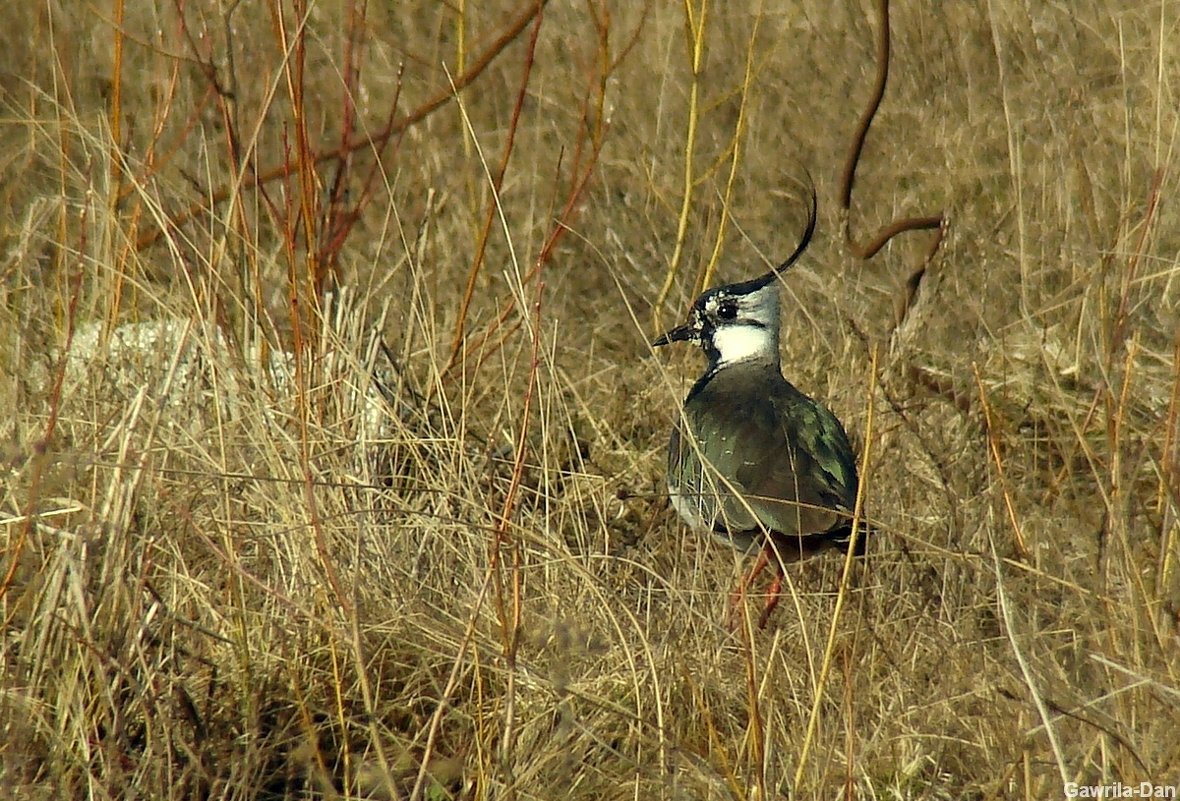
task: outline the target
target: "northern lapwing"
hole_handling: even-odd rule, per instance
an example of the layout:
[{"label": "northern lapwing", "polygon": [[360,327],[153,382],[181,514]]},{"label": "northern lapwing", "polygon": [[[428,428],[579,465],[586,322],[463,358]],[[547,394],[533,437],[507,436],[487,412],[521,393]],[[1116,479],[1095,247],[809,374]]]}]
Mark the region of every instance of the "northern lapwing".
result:
[{"label": "northern lapwing", "polygon": [[[654,347],[682,341],[698,344],[708,358],[707,368],[686,396],[682,415],[672,430],[667,457],[668,485],[672,506],[691,527],[712,532],[742,552],[761,552],[731,597],[731,609],[740,602],[751,582],[770,564],[776,573],[758,624],[764,628],[778,602],[786,565],[834,548],[847,553],[853,535],[851,522],[858,489],[857,462],[843,426],[830,410],[792,385],[781,373],[779,347],[780,315],[778,277],[798,260],[811,240],[816,224],[816,193],[812,186],[808,219],[800,244],[786,261],[756,279],[709,289],[694,302],[688,321],[652,341]],[[863,553],[865,528],[860,527],[856,552]]]}]

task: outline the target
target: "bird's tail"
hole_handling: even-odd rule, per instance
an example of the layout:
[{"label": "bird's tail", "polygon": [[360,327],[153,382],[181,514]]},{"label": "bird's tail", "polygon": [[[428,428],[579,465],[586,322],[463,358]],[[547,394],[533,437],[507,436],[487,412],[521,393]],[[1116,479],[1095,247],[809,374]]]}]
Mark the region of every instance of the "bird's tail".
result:
[{"label": "bird's tail", "polygon": [[850,547],[854,547],[853,556],[865,556],[869,537],[875,535],[877,530],[862,519],[858,524],[857,536],[853,545],[853,534],[852,521],[847,522],[841,526],[830,530],[828,541],[842,552],[847,553]]},{"label": "bird's tail", "polygon": [[846,554],[853,547],[855,556],[863,556],[866,552],[868,535],[873,534],[876,530],[863,521],[859,523],[855,546],[853,542],[851,521],[847,521],[826,531],[801,537],[784,535],[772,531],[770,548],[775,554],[781,565],[785,565],[810,559],[826,551],[835,548]]}]

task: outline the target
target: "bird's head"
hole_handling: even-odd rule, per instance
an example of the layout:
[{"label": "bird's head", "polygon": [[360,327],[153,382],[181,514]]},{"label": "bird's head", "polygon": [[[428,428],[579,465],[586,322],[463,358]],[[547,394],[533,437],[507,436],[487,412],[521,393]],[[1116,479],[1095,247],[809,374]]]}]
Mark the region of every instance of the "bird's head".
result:
[{"label": "bird's head", "polygon": [[657,347],[680,341],[694,342],[706,352],[712,368],[753,359],[778,360],[779,304],[777,278],[788,270],[801,256],[809,244],[814,233],[817,216],[817,197],[814,184],[808,175],[809,204],[805,227],[801,238],[793,253],[783,262],[765,274],[749,281],[722,286],[704,292],[694,303],[687,322],[669,331],[652,341],[652,345]]},{"label": "bird's head", "polygon": [[702,348],[712,363],[718,366],[754,359],[778,360],[779,306],[778,289],[773,272],[754,280],[715,288],[705,292],[694,303],[687,322],[670,330],[653,341],[652,345],[658,347],[681,341],[692,342]]}]

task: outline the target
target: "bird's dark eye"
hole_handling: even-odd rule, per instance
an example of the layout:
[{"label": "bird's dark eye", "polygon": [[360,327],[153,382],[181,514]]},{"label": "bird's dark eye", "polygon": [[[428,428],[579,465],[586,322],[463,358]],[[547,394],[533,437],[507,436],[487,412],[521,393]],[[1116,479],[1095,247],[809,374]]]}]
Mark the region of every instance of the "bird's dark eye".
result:
[{"label": "bird's dark eye", "polygon": [[720,303],[716,312],[720,318],[726,320],[732,320],[736,318],[738,311],[737,304],[731,300],[725,300]]}]

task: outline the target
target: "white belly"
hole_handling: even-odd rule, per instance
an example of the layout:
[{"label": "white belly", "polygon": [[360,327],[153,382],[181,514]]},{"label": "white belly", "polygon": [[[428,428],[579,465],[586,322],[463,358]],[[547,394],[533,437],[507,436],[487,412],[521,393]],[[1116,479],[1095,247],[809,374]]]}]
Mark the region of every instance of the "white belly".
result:
[{"label": "white belly", "polygon": [[701,505],[698,500],[681,495],[678,489],[669,487],[669,496],[672,507],[691,528],[710,533],[715,539],[740,551],[749,552],[756,546],[760,546],[764,539],[755,532],[740,532],[735,535],[718,530],[716,519],[706,518],[702,513]]},{"label": "white belly", "polygon": [[683,497],[677,488],[670,488],[670,501],[673,508],[688,525],[694,528],[710,530],[714,527],[714,520],[706,520],[701,513],[700,506],[696,499]]}]

